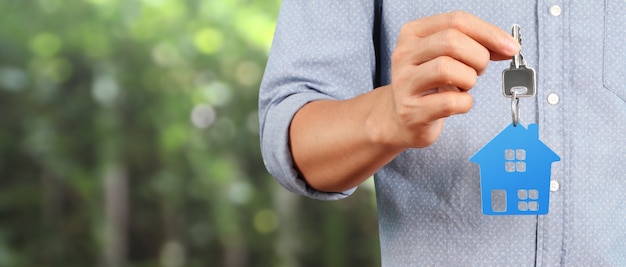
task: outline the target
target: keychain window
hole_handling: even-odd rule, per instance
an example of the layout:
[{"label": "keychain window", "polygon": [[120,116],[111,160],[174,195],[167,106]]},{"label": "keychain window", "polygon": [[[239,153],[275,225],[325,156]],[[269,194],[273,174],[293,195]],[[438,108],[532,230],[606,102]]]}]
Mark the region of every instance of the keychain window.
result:
[{"label": "keychain window", "polygon": [[506,172],[526,172],[526,151],[523,149],[505,149],[504,153],[505,159],[505,168]]}]

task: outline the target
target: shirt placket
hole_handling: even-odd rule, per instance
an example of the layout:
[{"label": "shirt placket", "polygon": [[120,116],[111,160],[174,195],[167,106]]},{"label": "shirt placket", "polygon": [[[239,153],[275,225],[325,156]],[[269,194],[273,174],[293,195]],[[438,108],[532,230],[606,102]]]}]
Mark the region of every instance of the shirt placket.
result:
[{"label": "shirt placket", "polygon": [[550,206],[548,215],[538,217],[537,234],[537,266],[561,266],[565,209],[564,195],[567,188],[567,183],[565,170],[568,163],[566,146],[567,142],[565,120],[564,116],[568,90],[566,72],[568,53],[568,26],[567,22],[568,12],[568,5],[566,0],[540,0],[537,5],[538,23],[538,87],[537,100],[538,120],[540,127],[540,138],[561,157],[561,161],[553,164],[552,169],[550,187]]}]

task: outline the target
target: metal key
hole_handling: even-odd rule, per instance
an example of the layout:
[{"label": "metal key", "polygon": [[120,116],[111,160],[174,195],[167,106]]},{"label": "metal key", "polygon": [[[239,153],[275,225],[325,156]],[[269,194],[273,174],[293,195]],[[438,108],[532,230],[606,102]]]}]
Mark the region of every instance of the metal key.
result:
[{"label": "metal key", "polygon": [[[502,74],[503,80],[503,94],[507,97],[513,97],[514,94],[520,97],[531,97],[536,95],[536,79],[535,70],[526,66],[526,63],[520,50],[513,58],[509,68],[504,70]],[[512,36],[522,45],[522,41],[520,31],[520,25],[514,24],[512,28]]]}]

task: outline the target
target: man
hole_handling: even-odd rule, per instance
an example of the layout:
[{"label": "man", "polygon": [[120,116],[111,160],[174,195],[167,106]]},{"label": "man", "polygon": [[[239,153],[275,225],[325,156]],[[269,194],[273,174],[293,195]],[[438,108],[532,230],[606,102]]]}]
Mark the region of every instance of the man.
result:
[{"label": "man", "polygon": [[[430,1],[286,1],[282,4],[274,41],[260,93],[260,111],[262,150],[267,168],[282,185],[294,192],[318,199],[340,199],[352,193],[356,186],[375,173],[383,266],[626,266],[626,134],[625,38],[626,4],[623,0],[589,1]],[[522,124],[538,123],[540,139],[562,158],[552,166],[549,214],[537,216],[484,216],[481,211],[479,167],[467,160],[511,122],[510,100],[502,95],[502,71],[521,47],[506,30],[513,24],[522,25],[522,50],[528,65],[537,69],[537,97],[520,100]]]}]

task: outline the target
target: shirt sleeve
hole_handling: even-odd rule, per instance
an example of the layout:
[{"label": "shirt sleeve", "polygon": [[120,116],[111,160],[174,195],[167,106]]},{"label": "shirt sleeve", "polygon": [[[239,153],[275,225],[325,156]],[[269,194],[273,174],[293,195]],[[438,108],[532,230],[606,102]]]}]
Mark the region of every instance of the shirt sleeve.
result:
[{"label": "shirt sleeve", "polygon": [[332,1],[324,0],[283,0],[281,7],[273,42],[259,94],[259,107],[261,150],[266,168],[278,182],[290,191],[316,199],[331,200],[344,198],[351,194],[356,188],[343,192],[331,193],[317,191],[308,186],[296,169],[289,148],[289,127],[294,114],[305,104],[312,101],[326,99],[347,99],[373,89],[375,73],[376,56],[373,38],[373,24],[375,17],[375,5],[373,1],[361,0]]}]

